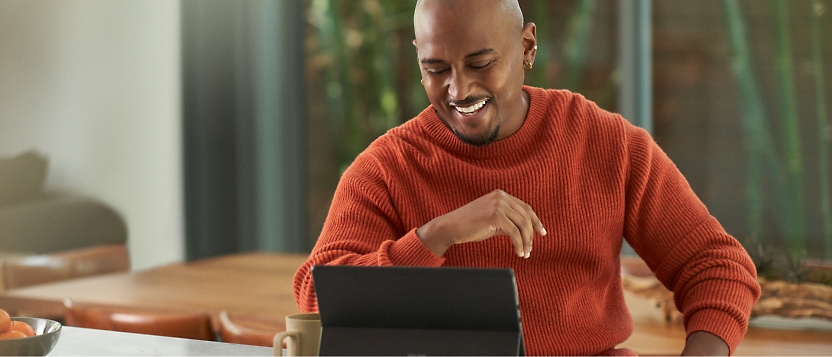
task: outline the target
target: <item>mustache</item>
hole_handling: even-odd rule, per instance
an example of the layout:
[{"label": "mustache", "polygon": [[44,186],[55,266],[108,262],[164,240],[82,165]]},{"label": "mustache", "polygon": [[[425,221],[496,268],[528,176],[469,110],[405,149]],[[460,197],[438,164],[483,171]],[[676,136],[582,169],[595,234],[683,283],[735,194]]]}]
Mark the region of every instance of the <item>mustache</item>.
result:
[{"label": "mustache", "polygon": [[466,107],[472,105],[479,102],[483,100],[489,100],[493,97],[486,95],[480,95],[478,96],[471,96],[459,101],[452,99],[448,101],[449,106]]}]

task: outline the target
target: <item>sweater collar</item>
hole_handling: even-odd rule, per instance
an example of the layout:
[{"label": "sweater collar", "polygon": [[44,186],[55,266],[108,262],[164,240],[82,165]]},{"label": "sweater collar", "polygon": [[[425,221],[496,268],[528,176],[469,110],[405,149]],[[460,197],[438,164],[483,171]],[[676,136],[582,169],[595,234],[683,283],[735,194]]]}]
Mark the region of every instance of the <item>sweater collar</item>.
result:
[{"label": "sweater collar", "polygon": [[532,145],[535,135],[539,130],[542,124],[546,109],[545,100],[545,90],[535,87],[523,86],[523,90],[529,94],[529,109],[523,124],[518,131],[506,138],[478,147],[463,142],[456,137],[451,130],[446,127],[438,117],[432,104],[418,115],[419,120],[427,135],[441,147],[448,152],[461,157],[479,159],[486,159],[511,154],[518,150],[528,149],[528,145]]}]

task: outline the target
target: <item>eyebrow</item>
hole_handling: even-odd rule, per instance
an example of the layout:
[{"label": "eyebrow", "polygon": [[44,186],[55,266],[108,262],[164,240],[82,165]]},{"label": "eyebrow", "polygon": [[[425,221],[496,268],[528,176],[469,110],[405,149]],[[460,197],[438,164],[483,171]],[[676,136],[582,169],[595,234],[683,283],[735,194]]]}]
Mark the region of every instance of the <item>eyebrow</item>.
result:
[{"label": "eyebrow", "polygon": [[[464,57],[467,59],[495,52],[495,50],[491,48],[485,48],[469,54]],[[420,64],[438,64],[445,63],[445,60],[430,58],[420,60]]]}]

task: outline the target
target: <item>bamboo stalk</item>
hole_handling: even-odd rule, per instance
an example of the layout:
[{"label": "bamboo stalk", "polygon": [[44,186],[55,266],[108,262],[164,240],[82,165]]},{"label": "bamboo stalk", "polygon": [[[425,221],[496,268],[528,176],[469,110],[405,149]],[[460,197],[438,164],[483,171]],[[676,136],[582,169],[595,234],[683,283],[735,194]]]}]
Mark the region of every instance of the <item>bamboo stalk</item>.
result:
[{"label": "bamboo stalk", "polygon": [[345,40],[341,29],[343,28],[340,22],[336,0],[313,0],[312,8],[321,19],[318,29],[320,41],[320,46],[318,50],[329,58],[329,62],[323,72],[325,86],[329,128],[342,139],[335,142],[337,160],[342,169],[352,161],[348,143],[354,136],[354,131],[351,125],[350,115],[354,111],[352,98],[344,98],[352,95],[348,89],[349,84],[346,78],[349,65],[344,47]]},{"label": "bamboo stalk", "polygon": [[826,99],[826,90],[824,77],[820,30],[820,18],[823,8],[820,0],[813,0],[810,4],[810,25],[813,61],[813,69],[815,82],[816,110],[818,145],[818,166],[820,181],[821,209],[823,224],[823,230],[825,246],[825,256],[826,260],[832,260],[832,203],[830,199],[829,153],[830,129],[827,116]]},{"label": "bamboo stalk", "polygon": [[367,78],[372,76],[372,71],[368,71],[366,67],[367,59],[372,57],[361,51],[372,46],[365,43],[374,41],[362,35],[363,31],[362,25],[364,12],[363,7],[365,1],[337,1],[340,10],[335,13],[336,18],[343,24],[341,28],[347,31],[344,41],[341,45],[347,58],[345,65],[339,66],[344,73],[342,80],[347,99],[352,106],[352,110],[349,114],[348,121],[349,135],[346,141],[347,148],[344,164],[345,168],[366,146],[370,126],[370,110],[367,102],[368,82]]},{"label": "bamboo stalk", "polygon": [[550,46],[552,42],[548,37],[550,35],[548,18],[549,0],[534,0],[533,7],[534,15],[543,20],[536,22],[538,46],[536,54],[536,63],[538,63],[537,69],[530,73],[530,82],[533,86],[540,87],[549,87],[548,80],[549,67],[555,64],[550,63],[550,55],[551,51]]},{"label": "bamboo stalk", "polygon": [[[367,105],[365,117],[367,121],[368,136],[366,140],[372,140],[396,124],[396,112],[398,105],[393,84],[394,73],[391,60],[395,55],[392,50],[395,46],[390,41],[390,27],[385,21],[386,14],[390,13],[389,3],[382,4],[375,0],[362,0],[366,4],[377,9],[373,12],[363,11],[361,32],[365,42],[359,57],[366,59],[360,63],[367,75],[367,79],[362,101]],[[365,148],[368,143],[361,143]]]},{"label": "bamboo stalk", "polygon": [[788,176],[789,208],[786,212],[784,228],[793,255],[798,256],[805,253],[805,234],[806,229],[804,201],[802,155],[801,153],[799,127],[792,69],[792,62],[788,24],[788,11],[785,0],[769,0],[774,14],[775,36],[777,59],[776,61],[781,103],[781,115],[780,120],[782,124],[786,157],[786,169]]},{"label": "bamboo stalk", "polygon": [[732,67],[740,88],[740,94],[744,112],[743,121],[747,145],[748,164],[746,174],[746,188],[745,192],[748,203],[748,221],[750,235],[759,239],[763,238],[761,233],[763,212],[762,197],[762,165],[761,161],[762,155],[762,142],[760,125],[763,115],[755,80],[751,75],[749,69],[748,50],[746,46],[745,34],[738,3],[734,0],[724,0],[727,25],[733,54]]},{"label": "bamboo stalk", "polygon": [[737,0],[723,0],[726,24],[732,55],[732,69],[737,81],[743,112],[743,124],[745,135],[748,160],[746,183],[746,198],[748,202],[748,215],[749,233],[757,240],[763,239],[762,233],[763,219],[763,179],[764,168],[768,169],[766,173],[774,182],[774,192],[777,203],[774,207],[778,213],[778,217],[788,217],[789,201],[788,195],[784,188],[787,181],[780,169],[779,159],[773,148],[772,140],[766,125],[766,111],[753,69],[741,9]]},{"label": "bamboo stalk", "polygon": [[596,0],[579,0],[577,7],[569,22],[568,33],[568,38],[565,44],[564,54],[567,62],[567,68],[565,72],[564,82],[564,88],[574,91],[580,91],[580,80],[586,60],[586,56],[589,42],[589,38],[592,32],[593,18],[597,4]]},{"label": "bamboo stalk", "polygon": [[[401,45],[395,33],[404,27],[412,28],[412,11],[415,0],[401,1],[359,0],[353,1],[331,0],[313,0],[310,9],[312,16],[320,18],[318,25],[320,45],[314,50],[330,59],[322,72],[327,89],[327,106],[330,129],[341,139],[335,142],[338,162],[343,170],[374,139],[402,121],[403,110],[396,91],[398,80],[402,74],[393,67],[400,59],[398,50]],[[415,74],[420,69],[414,66]]]}]

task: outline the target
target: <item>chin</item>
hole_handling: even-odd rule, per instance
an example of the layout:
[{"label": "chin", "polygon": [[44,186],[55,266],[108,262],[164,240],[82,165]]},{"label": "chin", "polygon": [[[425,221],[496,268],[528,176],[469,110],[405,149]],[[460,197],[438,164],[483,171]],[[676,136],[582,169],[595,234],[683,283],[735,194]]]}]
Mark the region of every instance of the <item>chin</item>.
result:
[{"label": "chin", "polygon": [[453,130],[455,135],[463,142],[470,145],[477,146],[483,146],[491,143],[495,141],[498,135],[500,127],[499,124],[492,129],[484,133],[474,135],[470,135],[464,134],[457,130]]}]

